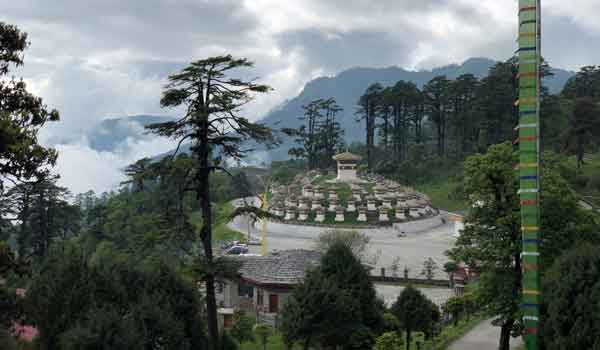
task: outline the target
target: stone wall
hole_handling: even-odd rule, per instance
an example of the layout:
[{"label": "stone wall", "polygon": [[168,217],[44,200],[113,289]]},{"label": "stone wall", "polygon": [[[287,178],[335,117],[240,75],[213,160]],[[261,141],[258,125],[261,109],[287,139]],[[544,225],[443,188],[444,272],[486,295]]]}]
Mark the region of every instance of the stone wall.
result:
[{"label": "stone wall", "polygon": [[393,228],[399,232],[412,233],[416,233],[426,231],[441,226],[445,223],[446,218],[439,214],[432,217],[419,220],[399,223],[394,223]]}]

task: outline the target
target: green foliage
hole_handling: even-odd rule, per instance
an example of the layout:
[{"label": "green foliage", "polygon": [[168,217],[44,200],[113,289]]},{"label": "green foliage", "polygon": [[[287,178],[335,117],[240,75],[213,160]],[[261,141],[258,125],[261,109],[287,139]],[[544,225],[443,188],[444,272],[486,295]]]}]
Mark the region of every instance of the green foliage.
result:
[{"label": "green foliage", "polygon": [[283,128],[282,131],[289,136],[294,137],[298,147],[289,150],[289,155],[297,159],[305,160],[309,169],[314,169],[319,168],[324,169],[335,165],[334,161],[332,157],[343,148],[344,144],[343,136],[344,132],[339,123],[336,119],[336,115],[343,110],[337,103],[334,98],[327,99],[317,99],[302,107],[304,111],[304,115],[299,118],[303,123],[298,129],[287,128]]},{"label": "green foliage", "polygon": [[457,325],[462,313],[465,312],[466,305],[465,304],[465,298],[461,297],[450,297],[442,307],[445,312],[451,315],[455,326]]},{"label": "green foliage", "polygon": [[349,246],[338,242],[331,245],[322,258],[319,266],[313,270],[309,271],[304,281],[293,292],[283,310],[281,316],[281,329],[285,342],[291,344],[296,342],[309,343],[318,343],[322,346],[364,346],[365,342],[373,342],[373,335],[378,334],[383,328],[383,307],[382,302],[378,300],[375,290],[367,272],[359,260],[353,253]]},{"label": "green foliage", "polygon": [[252,318],[244,314],[237,314],[234,320],[233,325],[231,331],[231,336],[236,339],[240,343],[254,341],[253,327],[255,323]]},{"label": "green foliage", "polygon": [[[267,350],[282,350],[286,349],[283,342],[282,337],[278,332],[274,332],[267,340]],[[254,342],[248,342],[240,344],[240,350],[263,350],[263,346]]]},{"label": "green foliage", "polygon": [[421,273],[424,276],[429,280],[431,280],[434,278],[436,270],[440,269],[439,268],[439,267],[435,261],[430,257],[424,261],[423,265],[423,269]]},{"label": "green foliage", "polygon": [[221,334],[220,349],[223,350],[237,350],[238,348],[238,344],[234,339],[234,338],[228,331],[224,330]]},{"label": "green foliage", "polygon": [[[435,340],[431,339],[425,341],[422,349],[431,350],[446,350],[451,349],[449,346],[459,339],[463,337],[474,328],[489,317],[488,315],[483,315],[479,314],[468,320],[460,320],[457,325],[450,325],[443,328]],[[458,349],[452,349],[454,350],[460,350]]]},{"label": "green foliage", "polygon": [[393,314],[389,312],[385,312],[383,315],[384,329],[388,332],[394,332],[399,330],[400,329],[400,325],[398,320],[396,316]]},{"label": "green foliage", "polygon": [[396,316],[399,322],[400,328],[406,332],[406,336],[407,350],[411,341],[411,334],[416,331],[421,331],[427,334],[431,335],[436,324],[440,318],[440,314],[437,306],[418,290],[410,285],[403,290],[394,303],[391,308],[392,313]]},{"label": "green foliage", "polygon": [[347,346],[346,344],[345,349],[359,350],[366,349],[371,349],[375,343],[375,337],[373,331],[367,327],[363,326],[358,328],[351,333],[350,337],[347,341]]},{"label": "green foliage", "polygon": [[319,234],[319,235],[316,241],[317,250],[324,254],[332,247],[338,244],[346,245],[358,258],[364,258],[370,243],[370,237],[357,231],[330,230]]},{"label": "green foliage", "polygon": [[236,160],[240,160],[253,150],[245,146],[251,142],[272,145],[276,141],[270,128],[260,123],[255,123],[240,115],[241,107],[250,102],[256,94],[269,92],[271,88],[265,85],[258,84],[254,80],[247,80],[236,77],[241,70],[252,67],[253,63],[244,58],[235,58],[230,55],[212,57],[192,62],[179,72],[170,76],[161,98],[161,106],[165,108],[177,108],[184,113],[178,120],[148,125],[149,132],[177,140],[180,144],[187,140],[192,141],[191,152],[198,163],[197,172],[194,178],[197,182],[194,187],[202,216],[202,227],[199,233],[206,264],[210,267],[204,277],[206,285],[206,307],[211,350],[218,350],[219,339],[217,319],[217,308],[214,290],[214,276],[211,272],[213,261],[213,229],[212,220],[213,214],[211,192],[215,190],[211,185],[211,174],[224,169],[221,164],[226,157]]},{"label": "green foliage", "polygon": [[[449,255],[456,261],[462,261],[481,273],[479,299],[494,315],[498,315],[496,323],[503,326],[503,332],[507,333],[518,328],[521,274],[520,257],[521,246],[520,213],[519,199],[517,194],[518,178],[513,166],[518,163],[517,154],[513,152],[512,145],[506,143],[490,147],[487,154],[471,156],[465,163],[465,191],[470,194],[470,204],[472,208],[467,216],[465,228]],[[542,178],[541,209],[541,225],[544,229],[544,240],[541,246],[541,274],[550,266],[561,250],[570,247],[578,241],[597,242],[598,236],[594,230],[596,224],[591,216],[579,207],[578,199],[571,191],[567,183],[559,174],[559,170],[550,161],[546,167]]]},{"label": "green foliage", "polygon": [[295,177],[297,175],[305,171],[306,168],[303,163],[298,161],[293,160],[289,160],[284,162],[273,162],[271,165],[269,177],[269,181],[275,183],[287,185],[291,184]]},{"label": "green foliage", "polygon": [[109,348],[148,349],[171,348],[206,348],[199,296],[189,282],[182,280],[176,272],[164,262],[160,263],[137,260],[127,256],[111,254],[96,258],[92,265],[89,256],[79,248],[70,245],[66,245],[53,250],[31,282],[25,302],[27,319],[40,330],[40,347],[48,349],[86,349]]},{"label": "green foliage", "polygon": [[13,337],[11,335],[7,329],[2,326],[0,326],[0,349],[7,350],[17,350],[17,343]]},{"label": "green foliage", "polygon": [[570,116],[565,148],[572,153],[576,155],[578,169],[584,164],[584,156],[585,152],[598,145],[597,139],[600,135],[600,108],[592,97],[583,97],[575,100],[574,110]]},{"label": "green foliage", "polygon": [[404,343],[402,337],[396,332],[393,331],[384,333],[377,338],[375,342],[374,350],[401,350]]},{"label": "green foliage", "polygon": [[79,233],[80,229],[81,213],[79,207],[69,203],[70,194],[67,189],[56,185],[56,179],[50,178],[32,183],[21,183],[11,188],[6,194],[6,199],[11,209],[6,214],[10,213],[20,220],[18,226],[14,227],[19,256],[33,255],[37,257],[42,257],[46,255],[51,244],[56,241],[69,239]]},{"label": "green foliage", "polygon": [[266,350],[266,348],[269,336],[273,333],[272,327],[268,326],[270,325],[262,324],[259,323],[254,325],[253,330],[254,333],[259,342],[263,345],[263,350]]},{"label": "green foliage", "polygon": [[243,198],[248,197],[253,195],[251,188],[251,185],[245,173],[243,172],[237,172],[231,179],[231,187],[233,191],[233,198]]},{"label": "green foliage", "polygon": [[23,52],[28,47],[27,34],[20,31],[16,26],[0,22],[0,195],[3,195],[5,181],[34,180],[46,178],[50,173],[50,168],[55,164],[57,157],[56,150],[42,146],[38,141],[38,134],[41,128],[48,122],[59,121],[59,113],[55,110],[48,110],[42,99],[31,94],[27,89],[26,83],[22,80],[8,79],[10,65],[19,66],[23,65]]},{"label": "green foliage", "polygon": [[548,272],[543,284],[543,298],[547,306],[543,326],[543,334],[546,348],[550,350],[567,349],[600,349],[600,301],[600,257],[598,253],[599,246],[585,245],[587,246],[578,246],[566,252],[557,260]]}]

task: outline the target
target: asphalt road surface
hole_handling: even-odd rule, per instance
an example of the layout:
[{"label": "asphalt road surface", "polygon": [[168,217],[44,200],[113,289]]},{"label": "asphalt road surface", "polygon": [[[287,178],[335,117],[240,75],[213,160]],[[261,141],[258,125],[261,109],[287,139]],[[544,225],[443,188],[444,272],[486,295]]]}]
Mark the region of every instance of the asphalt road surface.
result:
[{"label": "asphalt road surface", "polygon": [[[451,350],[498,350],[498,343],[500,335],[500,327],[496,327],[491,324],[492,318],[481,323],[468,333],[463,338],[452,344],[449,348]],[[518,349],[522,344],[521,338],[511,338],[511,342],[510,349]]]},{"label": "asphalt road surface", "polygon": [[[371,238],[368,254],[369,258],[367,262],[376,267],[373,273],[380,274],[381,268],[386,268],[386,275],[393,275],[392,265],[397,265],[398,269],[394,272],[399,276],[403,276],[405,267],[409,268],[409,278],[422,277],[423,263],[429,256],[436,261],[438,268],[435,272],[435,279],[447,279],[448,277],[443,271],[443,265],[448,259],[443,253],[454,245],[455,240],[454,234],[454,224],[448,221],[441,226],[419,233],[410,233],[403,237],[398,237],[398,232],[392,228],[362,229],[358,230]],[[267,251],[294,249],[315,249],[315,241],[319,234],[330,229],[313,226],[291,225],[272,222],[267,222]],[[251,225],[246,217],[240,216],[227,225],[232,229],[253,237],[261,238],[261,224]],[[250,253],[260,253],[260,246],[250,246]],[[233,204],[237,205],[239,201]]]}]

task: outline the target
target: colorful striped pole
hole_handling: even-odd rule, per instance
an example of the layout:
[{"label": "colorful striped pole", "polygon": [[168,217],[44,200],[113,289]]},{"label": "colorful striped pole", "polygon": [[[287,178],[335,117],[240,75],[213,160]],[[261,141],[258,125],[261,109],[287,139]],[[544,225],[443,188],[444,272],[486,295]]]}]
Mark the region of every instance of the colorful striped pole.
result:
[{"label": "colorful striped pole", "polygon": [[522,286],[522,300],[523,322],[525,330],[524,339],[527,350],[538,350],[539,308],[540,299],[539,264],[540,220],[539,209],[540,170],[539,143],[540,77],[541,56],[540,51],[540,39],[541,35],[540,18],[540,0],[519,0],[519,49],[518,53],[519,63],[519,130],[520,164],[519,168],[522,234],[522,256],[521,260],[523,273]]}]

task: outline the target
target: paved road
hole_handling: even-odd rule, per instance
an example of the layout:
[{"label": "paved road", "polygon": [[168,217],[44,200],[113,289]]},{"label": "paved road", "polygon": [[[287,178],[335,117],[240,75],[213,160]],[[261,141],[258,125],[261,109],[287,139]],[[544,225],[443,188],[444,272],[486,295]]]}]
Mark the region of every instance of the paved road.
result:
[{"label": "paved road", "polygon": [[[442,268],[447,259],[443,252],[452,247],[455,241],[454,232],[454,223],[447,221],[447,223],[425,232],[415,233],[410,233],[405,237],[397,237],[398,232],[391,228],[365,229],[359,230],[371,238],[371,243],[369,249],[369,262],[376,267],[375,273],[379,274],[381,268],[385,268],[388,275],[392,274],[391,267],[396,260],[398,266],[397,275],[402,276],[405,265],[409,270],[409,277],[421,277],[423,262],[430,257],[436,261],[439,267],[434,278],[448,279]],[[292,225],[270,222],[267,226],[267,251],[303,248],[304,249],[315,249],[315,240],[319,234],[327,230],[326,228],[312,226]],[[228,225],[230,228],[246,234],[250,233],[252,237],[261,237],[261,227],[260,223],[254,226],[249,225],[246,217],[242,216],[237,218]],[[251,247],[251,253],[259,253],[261,247]]]},{"label": "paved road", "polygon": [[[483,322],[470,331],[466,336],[454,343],[448,348],[451,350],[497,350],[500,333],[500,327],[496,327],[491,324],[491,319]],[[519,347],[522,343],[520,338],[511,338],[511,349],[519,349]]]}]

